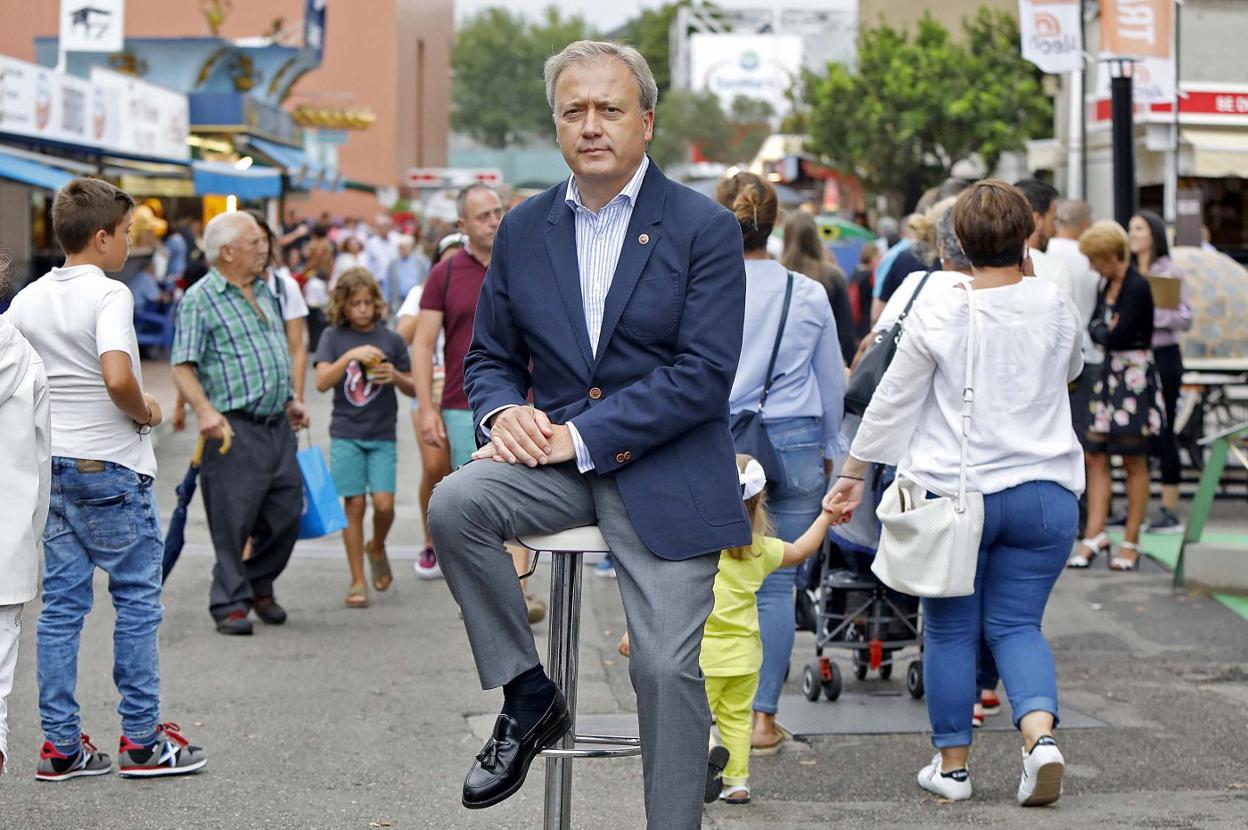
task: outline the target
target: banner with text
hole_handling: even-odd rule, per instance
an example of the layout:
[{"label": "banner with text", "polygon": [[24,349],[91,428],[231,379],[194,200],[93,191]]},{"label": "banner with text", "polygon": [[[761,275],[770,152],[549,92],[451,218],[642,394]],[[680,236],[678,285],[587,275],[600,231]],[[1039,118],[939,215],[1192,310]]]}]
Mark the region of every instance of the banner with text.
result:
[{"label": "banner with text", "polygon": [[1081,0],[1019,0],[1019,16],[1023,58],[1050,74],[1062,74],[1082,69],[1082,51]]},{"label": "banner with text", "polygon": [[[1174,58],[1175,0],[1101,0],[1101,60],[1117,58],[1136,60],[1131,69],[1134,101],[1141,103],[1174,100],[1177,82]],[[1110,69],[1103,62],[1098,81],[1098,93],[1108,96]]]}]

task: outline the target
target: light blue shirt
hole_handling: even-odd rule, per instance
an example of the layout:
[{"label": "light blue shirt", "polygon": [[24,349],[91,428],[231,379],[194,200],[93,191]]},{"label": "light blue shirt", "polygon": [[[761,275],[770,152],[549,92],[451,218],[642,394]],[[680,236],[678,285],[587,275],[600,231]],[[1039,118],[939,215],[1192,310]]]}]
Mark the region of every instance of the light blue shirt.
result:
[{"label": "light blue shirt", "polygon": [[[603,321],[606,298],[611,286],[636,201],[649,165],[648,157],[643,157],[642,163],[620,193],[596,213],[585,206],[573,175],[568,181],[565,202],[574,214],[577,251],[583,307],[590,343],[596,356]],[[595,464],[574,423],[568,422],[570,435],[575,448],[578,470],[583,473],[594,470]],[[484,425],[496,412],[490,412],[483,420],[482,429],[488,433]]]},{"label": "light blue shirt", "polygon": [[874,272],[873,298],[881,299],[882,290],[887,276],[894,262],[901,253],[912,247],[913,243],[911,239],[902,239],[884,253]]},{"label": "light blue shirt", "polygon": [[[849,450],[841,434],[845,380],[845,372],[835,322],[825,288],[811,278],[797,274],[789,311],[773,374],[774,381],[762,415],[765,422],[801,417],[821,418],[824,457],[831,460]],[[730,413],[757,409],[763,390],[765,376],[782,311],[788,271],[773,260],[746,260],[746,303],[742,352],[729,401]]]}]

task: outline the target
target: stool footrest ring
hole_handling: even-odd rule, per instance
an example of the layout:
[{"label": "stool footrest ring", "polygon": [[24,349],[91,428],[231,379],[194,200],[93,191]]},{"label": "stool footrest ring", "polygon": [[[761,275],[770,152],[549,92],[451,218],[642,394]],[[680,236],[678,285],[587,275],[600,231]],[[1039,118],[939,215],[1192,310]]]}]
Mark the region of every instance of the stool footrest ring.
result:
[{"label": "stool footrest ring", "polygon": [[[579,734],[575,736],[575,748],[552,747],[541,751],[540,756],[548,758],[596,758],[637,756],[641,754],[641,744],[639,736],[622,736]],[[599,745],[594,748],[581,748],[580,744]]]}]

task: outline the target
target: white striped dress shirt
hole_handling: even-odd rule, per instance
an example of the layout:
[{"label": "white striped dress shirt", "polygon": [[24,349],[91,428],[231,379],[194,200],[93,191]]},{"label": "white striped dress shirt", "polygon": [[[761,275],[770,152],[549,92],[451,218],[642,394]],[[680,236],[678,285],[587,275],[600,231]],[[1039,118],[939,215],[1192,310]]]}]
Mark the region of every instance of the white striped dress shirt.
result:
[{"label": "white striped dress shirt", "polygon": [[605,301],[613,279],[637,197],[649,164],[648,159],[643,156],[643,161],[634,175],[621,192],[597,213],[584,206],[574,177],[570,177],[565,200],[575,217],[575,230],[583,305],[591,347],[596,357],[604,313]]},{"label": "white striped dress shirt", "polygon": [[[583,204],[574,176],[569,178],[565,201],[574,214],[577,251],[583,307],[591,347],[596,357],[604,315],[605,303],[622,250],[636,200],[649,165],[648,157],[644,156],[640,166],[623,190],[597,213],[593,212]],[[595,469],[595,463],[573,422],[567,424],[575,449],[579,472],[585,473]],[[496,413],[510,407],[506,406],[487,414],[482,420],[480,426],[484,434],[489,437],[488,423]]]}]

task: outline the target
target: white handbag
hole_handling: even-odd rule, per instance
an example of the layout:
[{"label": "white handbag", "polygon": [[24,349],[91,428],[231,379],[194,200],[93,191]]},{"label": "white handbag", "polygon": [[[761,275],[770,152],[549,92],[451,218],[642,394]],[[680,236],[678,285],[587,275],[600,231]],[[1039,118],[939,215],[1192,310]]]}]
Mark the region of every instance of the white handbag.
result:
[{"label": "white handbag", "polygon": [[973,595],[984,513],[982,492],[967,492],[967,462],[970,419],[974,401],[973,376],[975,330],[975,305],[972,286],[963,282],[968,298],[966,365],[961,420],[961,454],[957,497],[942,496],[929,499],[925,487],[910,479],[901,470],[884,493],[876,512],[881,524],[880,540],[871,570],[885,585],[903,594],[921,597],[955,597]]}]

